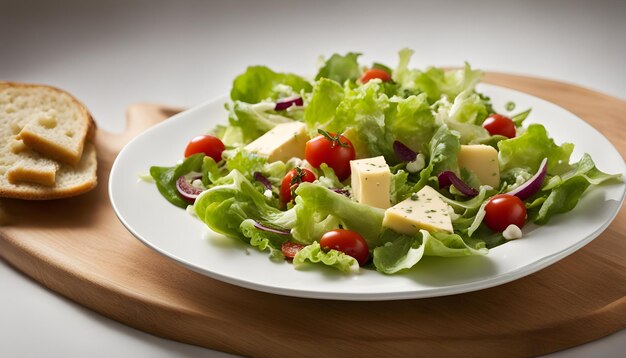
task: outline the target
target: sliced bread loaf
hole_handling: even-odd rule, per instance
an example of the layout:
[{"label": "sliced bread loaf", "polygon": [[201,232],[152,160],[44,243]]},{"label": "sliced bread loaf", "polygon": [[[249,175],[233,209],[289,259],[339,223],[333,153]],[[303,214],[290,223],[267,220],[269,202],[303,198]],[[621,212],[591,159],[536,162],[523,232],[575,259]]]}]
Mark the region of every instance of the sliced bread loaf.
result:
[{"label": "sliced bread loaf", "polygon": [[92,134],[94,129],[94,123],[89,113],[83,105],[69,94],[53,87],[5,82],[0,82],[0,92],[8,93],[8,100],[21,110],[15,114],[26,117],[20,121],[24,124],[17,135],[27,146],[41,153],[45,153],[45,156],[61,162],[74,165],[81,159],[84,143],[88,135]]},{"label": "sliced bread loaf", "polygon": [[[88,191],[97,185],[96,171],[97,167],[95,148],[90,142],[85,143],[86,138],[92,138],[95,128],[91,117],[82,105],[65,92],[51,87],[0,82],[0,197],[7,197],[36,200],[51,199],[73,196]],[[72,165],[49,159],[47,151],[38,152],[25,145],[22,139],[22,132],[33,120],[38,122],[43,118],[53,118],[56,123],[55,127],[75,134],[84,132],[82,143],[78,143],[81,154],[77,163]],[[88,123],[86,127],[75,119],[77,113],[87,113]],[[45,116],[53,112],[55,116]],[[52,157],[58,157],[54,153]]]}]

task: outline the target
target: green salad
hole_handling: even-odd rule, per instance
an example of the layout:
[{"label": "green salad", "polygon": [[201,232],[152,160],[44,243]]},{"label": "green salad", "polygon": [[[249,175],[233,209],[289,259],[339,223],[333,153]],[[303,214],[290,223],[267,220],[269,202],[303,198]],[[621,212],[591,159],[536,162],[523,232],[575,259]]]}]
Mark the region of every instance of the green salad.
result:
[{"label": "green salad", "polygon": [[555,143],[542,124],[523,125],[531,109],[515,111],[515,103],[507,103],[507,115],[495,113],[489,97],[475,90],[484,73],[467,65],[451,71],[433,67],[424,70],[409,68],[412,51],[404,48],[394,69],[378,63],[361,65],[358,53],[334,54],[324,62],[313,79],[293,74],[276,72],[264,66],[251,66],[234,80],[227,106],[228,122],[190,140],[182,160],[173,167],[150,167],[150,174],[164,198],[195,215],[212,230],[266,252],[272,260],[291,260],[296,268],[309,263],[331,266],[343,272],[357,272],[364,267],[390,275],[410,269],[425,256],[449,257],[487,254],[489,249],[515,239],[523,239],[523,226],[529,223],[545,224],[555,215],[573,210],[588,187],[620,178],[598,170],[588,154],[571,164],[572,143]]}]

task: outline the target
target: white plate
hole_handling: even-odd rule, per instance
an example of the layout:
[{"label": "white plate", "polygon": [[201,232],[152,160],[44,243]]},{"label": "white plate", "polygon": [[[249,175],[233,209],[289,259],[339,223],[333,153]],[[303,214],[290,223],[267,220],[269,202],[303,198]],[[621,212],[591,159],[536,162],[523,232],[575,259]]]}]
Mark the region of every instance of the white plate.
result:
[{"label": "white plate", "polygon": [[[384,300],[418,298],[457,294],[495,286],[523,277],[554,263],[577,250],[599,235],[615,217],[623,202],[625,190],[624,183],[605,185],[588,191],[574,211],[554,217],[548,225],[542,226],[527,225],[524,229],[524,237],[492,249],[486,257],[440,258],[426,258],[407,273],[391,276],[368,270],[356,275],[345,275],[320,265],[312,265],[304,270],[296,270],[287,262],[277,263],[269,260],[268,255],[235,240],[226,238],[212,232],[201,222],[181,209],[170,204],[159,193],[155,185],[139,181],[137,176],[148,171],[151,165],[172,166],[179,160],[189,139],[226,120],[227,114],[223,106],[227,98],[223,97],[184,112],[148,130],[130,142],[120,153],[111,170],[109,188],[111,202],[119,218],[132,234],[152,249],[193,270],[219,280],[244,287],[277,294],[313,298],[352,300]],[[517,104],[516,112],[532,107],[533,111],[525,123],[541,122],[558,144],[568,140],[576,145],[572,159],[577,160],[585,152],[591,154],[599,169],[611,173],[625,173],[625,163],[620,155],[607,139],[585,122],[566,110],[544,100],[509,89],[483,84],[478,89],[491,97],[496,110],[504,114],[504,104],[510,100]]]}]

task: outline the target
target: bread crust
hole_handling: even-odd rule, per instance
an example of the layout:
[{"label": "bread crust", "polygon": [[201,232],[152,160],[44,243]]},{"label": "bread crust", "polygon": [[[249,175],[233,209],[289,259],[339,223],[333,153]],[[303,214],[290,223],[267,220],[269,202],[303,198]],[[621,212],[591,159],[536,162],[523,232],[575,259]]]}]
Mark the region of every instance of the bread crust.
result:
[{"label": "bread crust", "polygon": [[84,182],[79,185],[62,189],[40,190],[36,189],[15,191],[17,190],[10,190],[0,187],[0,197],[25,200],[52,200],[73,197],[90,191],[97,186],[97,180],[94,176],[94,179],[89,181]]}]

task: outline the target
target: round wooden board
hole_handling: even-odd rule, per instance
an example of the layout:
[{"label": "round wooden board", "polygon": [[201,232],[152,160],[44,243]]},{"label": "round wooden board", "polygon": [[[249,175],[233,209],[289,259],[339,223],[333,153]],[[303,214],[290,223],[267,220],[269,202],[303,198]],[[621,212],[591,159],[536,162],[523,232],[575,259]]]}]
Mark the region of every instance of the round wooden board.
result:
[{"label": "round wooden board", "polygon": [[[152,105],[139,105],[129,108],[129,129],[121,136],[100,131],[97,136],[99,163],[99,187],[91,193],[71,199],[43,202],[31,202],[3,199],[0,203],[10,223],[0,228],[0,256],[45,286],[83,305],[125,324],[162,337],[236,354],[255,356],[407,356],[424,355],[503,356],[534,356],[559,350],[593,340],[626,327],[626,214],[623,209],[609,228],[590,244],[560,262],[525,278],[486,290],[438,298],[381,302],[350,302],[292,298],[253,291],[217,281],[184,268],[144,246],[126,231],[114,214],[107,193],[108,176],[113,160],[124,143],[147,127],[170,116],[175,110]],[[487,82],[529,93],[565,107],[590,123],[607,137],[622,153],[626,153],[626,134],[620,121],[626,111],[626,103],[606,95],[563,83],[514,75],[490,73],[484,78]]]}]

